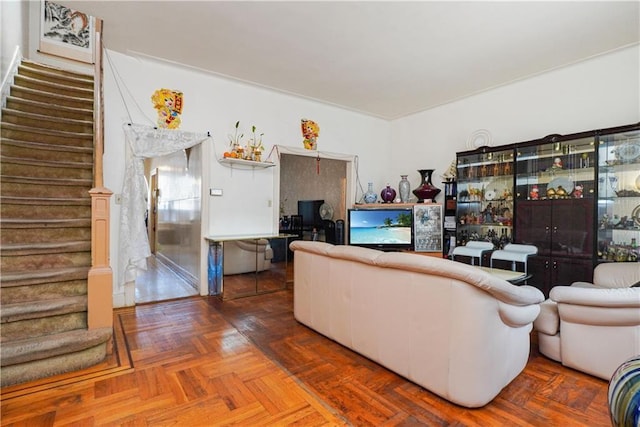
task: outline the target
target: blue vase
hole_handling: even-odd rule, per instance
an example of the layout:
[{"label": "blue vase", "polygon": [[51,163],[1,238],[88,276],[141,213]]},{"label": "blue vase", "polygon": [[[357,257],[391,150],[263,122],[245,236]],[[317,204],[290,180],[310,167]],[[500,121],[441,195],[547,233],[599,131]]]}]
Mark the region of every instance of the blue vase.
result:
[{"label": "blue vase", "polygon": [[375,203],[377,200],[377,195],[373,190],[373,183],[369,181],[368,186],[368,190],[364,195],[363,199],[365,203],[370,204]]}]

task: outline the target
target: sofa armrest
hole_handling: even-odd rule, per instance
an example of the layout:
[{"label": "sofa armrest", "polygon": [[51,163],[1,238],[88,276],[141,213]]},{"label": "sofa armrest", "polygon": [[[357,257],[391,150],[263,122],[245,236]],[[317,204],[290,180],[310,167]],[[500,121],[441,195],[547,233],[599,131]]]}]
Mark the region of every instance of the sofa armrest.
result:
[{"label": "sofa armrest", "polygon": [[514,328],[517,328],[529,325],[537,318],[540,312],[540,308],[539,304],[535,304],[524,306],[516,306],[499,301],[499,314],[502,321],[507,325]]},{"label": "sofa armrest", "polygon": [[557,334],[559,330],[560,321],[556,302],[549,299],[540,304],[540,313],[534,322],[534,329],[544,334],[552,336]]},{"label": "sofa armrest", "polygon": [[555,286],[550,293],[550,299],[558,303],[564,303],[578,305],[604,307],[635,307],[640,308],[640,288],[588,288],[569,286]]},{"label": "sofa armrest", "polygon": [[640,288],[629,288],[597,289],[566,287],[561,286],[553,288],[550,294],[550,298],[557,302],[559,315],[561,322],[566,322],[585,325],[610,326],[640,326]]}]

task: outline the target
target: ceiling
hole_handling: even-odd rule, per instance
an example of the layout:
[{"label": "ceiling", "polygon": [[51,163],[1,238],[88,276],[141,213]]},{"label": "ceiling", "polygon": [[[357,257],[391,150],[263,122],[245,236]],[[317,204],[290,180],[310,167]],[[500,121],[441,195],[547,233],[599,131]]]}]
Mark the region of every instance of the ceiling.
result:
[{"label": "ceiling", "polygon": [[309,1],[59,1],[61,4],[104,19],[104,43],[108,49],[132,55],[157,58],[208,71],[215,74],[388,119],[395,119],[640,42],[640,2],[589,1],[511,2],[414,1],[410,2]]}]

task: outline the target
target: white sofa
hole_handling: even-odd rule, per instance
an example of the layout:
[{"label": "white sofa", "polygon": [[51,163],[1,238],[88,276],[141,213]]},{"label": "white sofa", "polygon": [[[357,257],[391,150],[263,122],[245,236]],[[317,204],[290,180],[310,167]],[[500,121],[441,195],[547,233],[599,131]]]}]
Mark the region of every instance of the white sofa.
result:
[{"label": "white sofa", "polygon": [[490,275],[474,266],[443,259],[416,254],[380,251],[352,246],[335,246],[323,242],[295,241],[289,245],[294,252],[294,315],[298,321],[450,401],[466,407],[480,407],[489,402],[522,371],[528,361],[532,326],[544,297],[538,289],[528,286],[516,286]]},{"label": "white sofa", "polygon": [[270,268],[273,255],[273,251],[267,239],[249,239],[247,240],[232,240],[223,242],[223,271],[224,275],[228,275],[262,271]]},{"label": "white sofa", "polygon": [[538,336],[539,349],[542,354],[567,366],[609,381],[617,367],[630,357],[640,354],[640,287],[629,287],[640,281],[640,263],[609,263],[599,264],[594,270],[593,283],[576,282],[569,286],[556,286],[551,290],[549,299],[541,305],[541,313],[534,323]]}]

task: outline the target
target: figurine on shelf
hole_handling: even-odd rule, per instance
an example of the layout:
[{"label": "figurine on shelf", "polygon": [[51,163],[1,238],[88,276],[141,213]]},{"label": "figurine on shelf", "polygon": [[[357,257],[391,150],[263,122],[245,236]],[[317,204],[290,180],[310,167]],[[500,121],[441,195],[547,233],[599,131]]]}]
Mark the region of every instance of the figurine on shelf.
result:
[{"label": "figurine on shelf", "polygon": [[529,194],[531,200],[538,200],[539,198],[539,190],[537,185],[535,184],[534,184],[530,192],[530,196]]},{"label": "figurine on shelf", "polygon": [[576,184],[572,194],[574,198],[582,198],[583,196],[583,185],[581,184]]},{"label": "figurine on shelf", "polygon": [[556,157],[555,159],[554,157],[553,165],[550,167],[553,169],[562,169],[563,167],[562,161],[560,157]]}]

